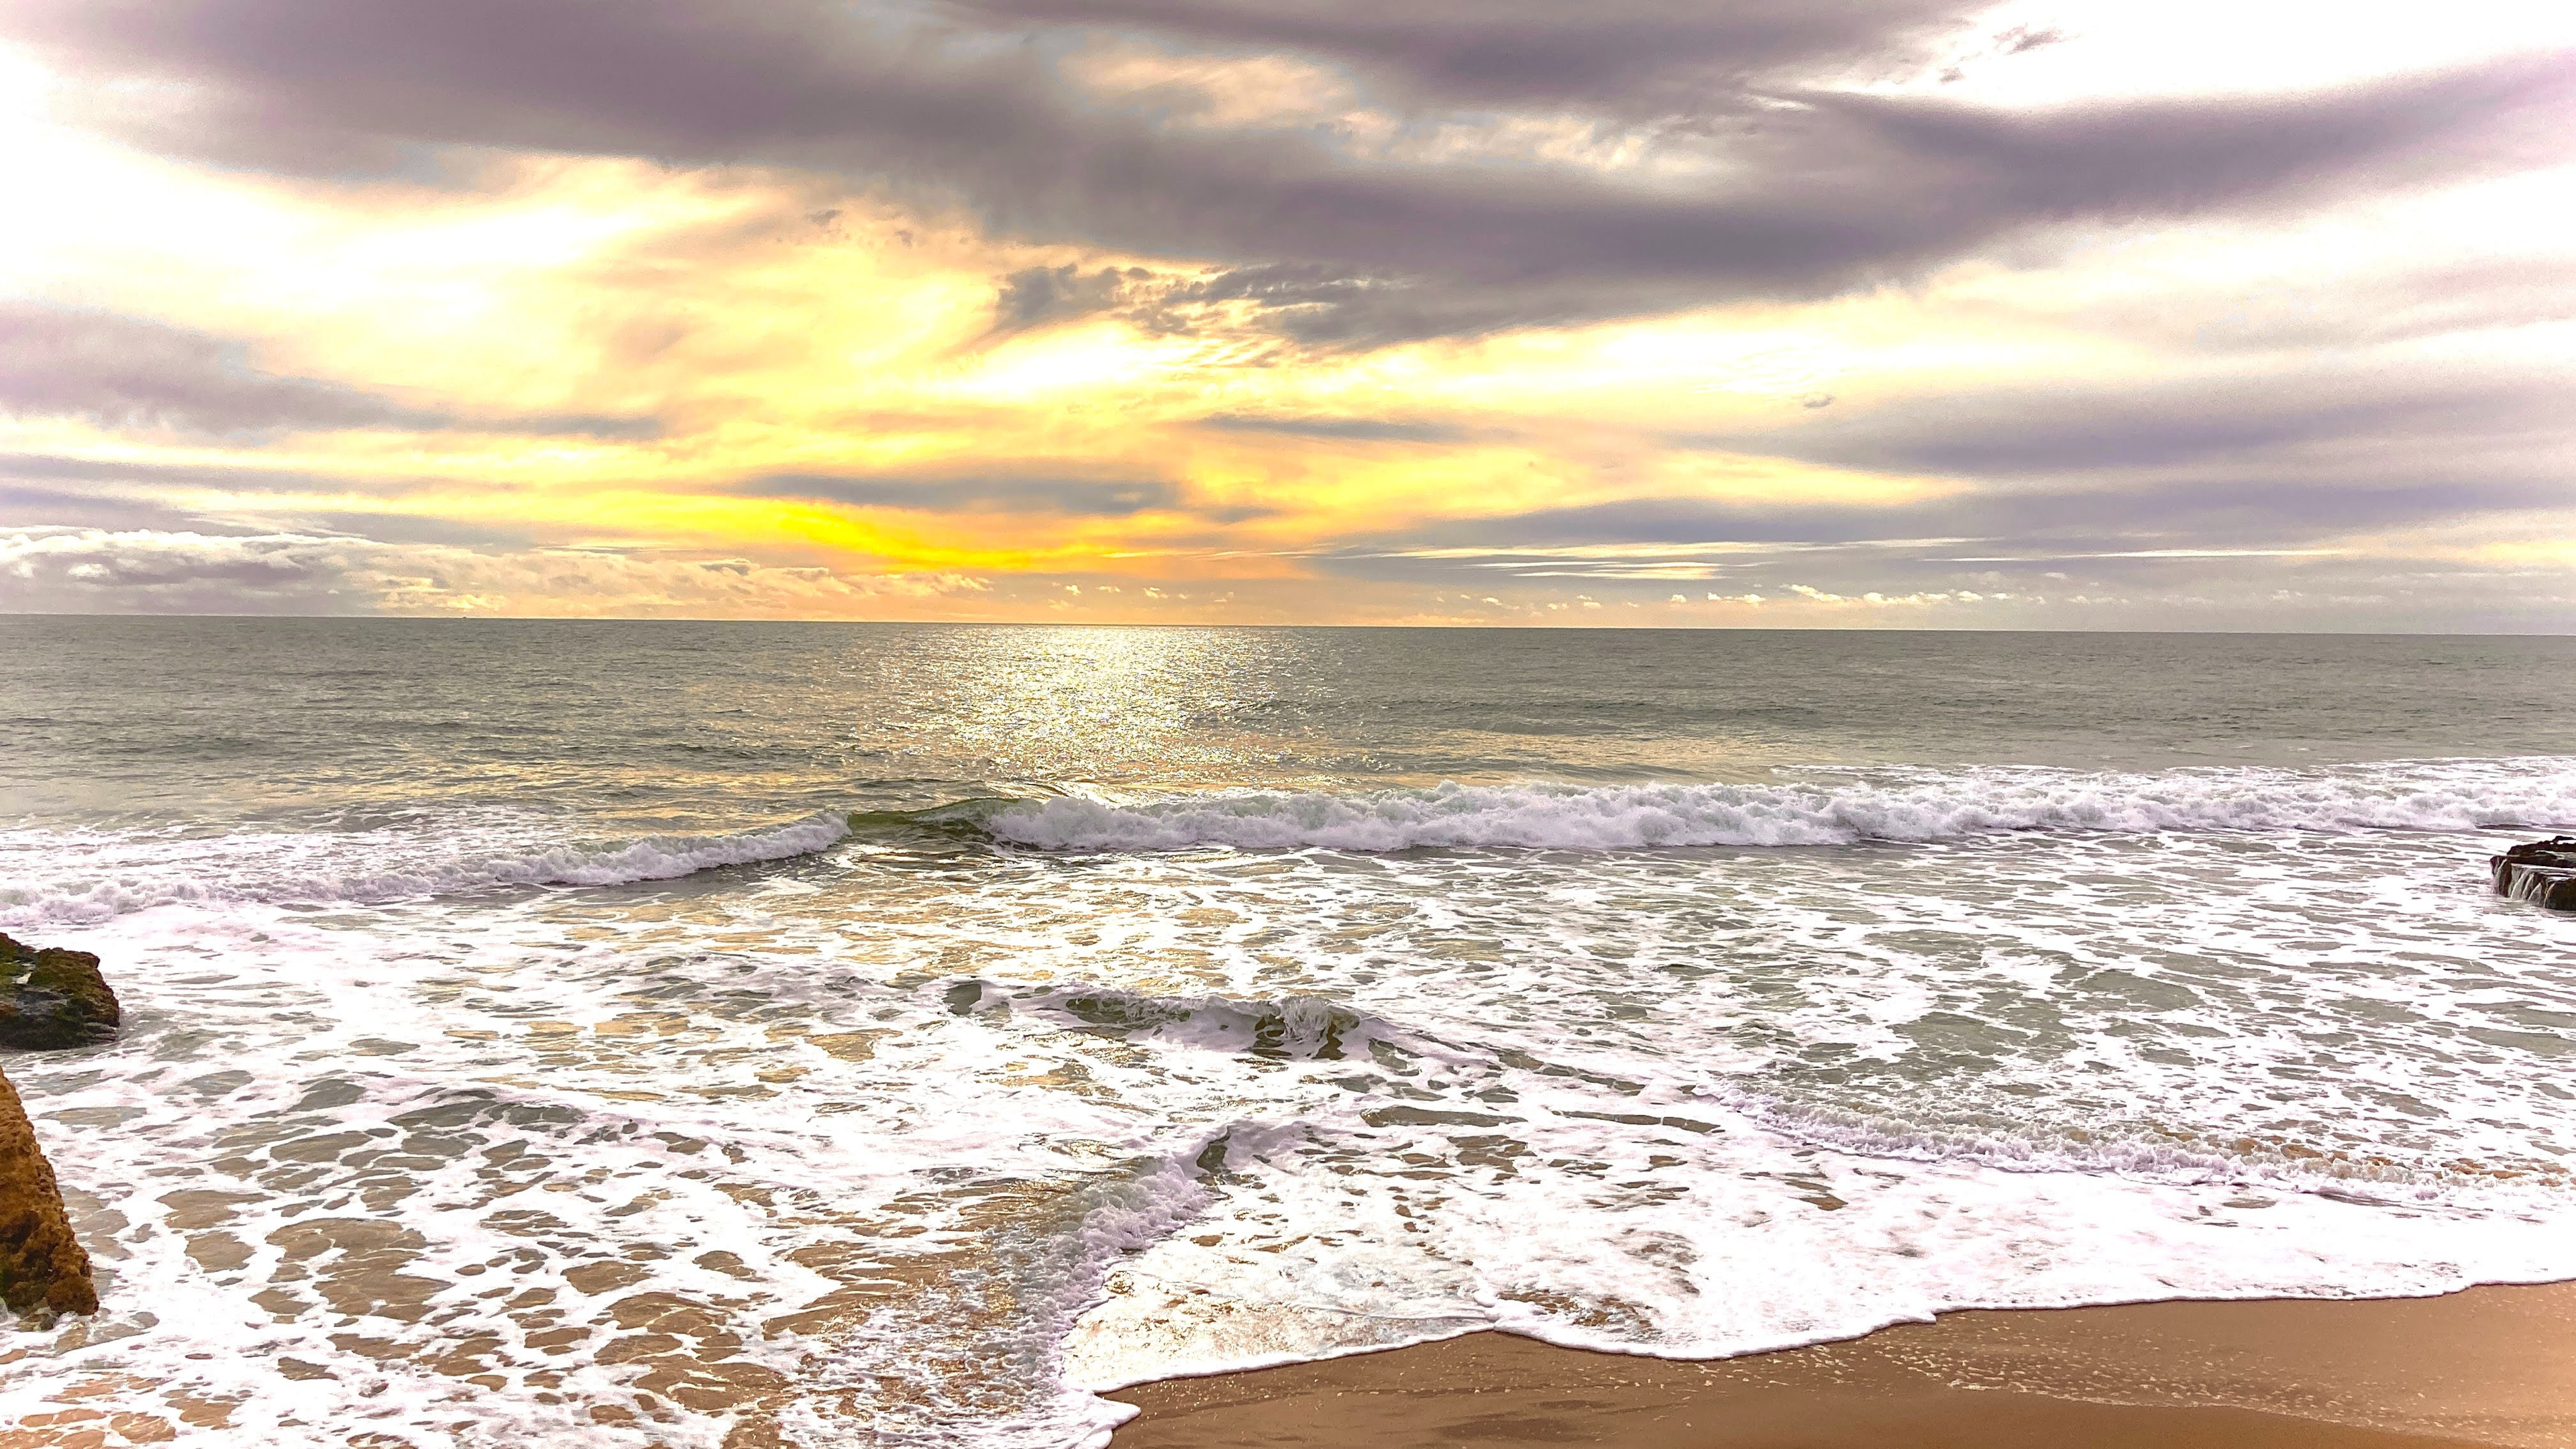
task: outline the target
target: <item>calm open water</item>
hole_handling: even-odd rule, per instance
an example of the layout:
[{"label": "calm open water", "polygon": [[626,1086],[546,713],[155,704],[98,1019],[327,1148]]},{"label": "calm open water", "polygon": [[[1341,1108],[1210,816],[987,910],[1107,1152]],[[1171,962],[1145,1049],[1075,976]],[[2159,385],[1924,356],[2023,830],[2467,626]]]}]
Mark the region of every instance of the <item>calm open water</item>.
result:
[{"label": "calm open water", "polygon": [[2576,1273],[2576,922],[2487,894],[2485,854],[2576,818],[2576,639],[1149,629],[0,617],[0,930],[100,953],[129,1013],[114,1046],[9,1058],[105,1273],[100,1319],[0,1335],[0,1421],[77,1404],[160,1420],[209,1445],[1074,1445],[1115,1421],[1092,1387],[1499,1327],[1569,1343],[1701,1357],[1850,1334],[1946,1308],[2208,1296],[2405,1293]]}]

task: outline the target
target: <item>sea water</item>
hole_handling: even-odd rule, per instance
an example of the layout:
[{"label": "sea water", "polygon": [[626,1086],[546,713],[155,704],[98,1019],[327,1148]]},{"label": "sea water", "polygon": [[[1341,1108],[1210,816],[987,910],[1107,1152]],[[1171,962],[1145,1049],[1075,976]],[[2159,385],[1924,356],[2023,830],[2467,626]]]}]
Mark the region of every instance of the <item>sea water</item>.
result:
[{"label": "sea water", "polygon": [[2487,854],[2576,820],[2576,639],[1156,629],[0,618],[0,930],[99,953],[127,1012],[112,1046],[8,1057],[101,1272],[101,1315],[0,1333],[0,1420],[245,1445],[1081,1445],[1117,1422],[1105,1386],[1501,1328],[1575,1346],[1701,1358],[1843,1336],[1953,1308],[2279,1295],[2418,1294],[2576,1273],[2576,922],[2489,893]]}]

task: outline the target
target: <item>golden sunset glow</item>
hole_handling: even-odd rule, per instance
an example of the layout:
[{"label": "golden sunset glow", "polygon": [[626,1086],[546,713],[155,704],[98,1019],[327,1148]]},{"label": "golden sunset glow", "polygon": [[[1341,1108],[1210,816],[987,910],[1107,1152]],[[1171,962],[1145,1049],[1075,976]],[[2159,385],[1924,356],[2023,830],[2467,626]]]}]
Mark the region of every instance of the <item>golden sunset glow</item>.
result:
[{"label": "golden sunset glow", "polygon": [[[2302,91],[2403,113],[2416,77],[2459,90],[2374,151],[2322,137],[2270,179],[2147,176],[2129,196],[1945,220],[1804,277],[1794,249],[1747,283],[1719,250],[1611,264],[1435,256],[1360,217],[1268,259],[1204,198],[1146,176],[1114,215],[1050,223],[981,182],[851,164],[782,134],[719,162],[566,118],[504,145],[460,98],[456,124],[407,137],[317,99],[306,141],[267,121],[200,147],[190,107],[245,77],[190,76],[188,56],[111,56],[76,16],[37,5],[0,61],[13,222],[0,230],[0,293],[20,310],[0,439],[0,571],[88,562],[10,607],[219,608],[222,590],[103,587],[155,538],[275,538],[366,555],[326,606],[508,614],[635,612],[1237,622],[1545,622],[1589,601],[1641,623],[1733,623],[1852,622],[1810,596],[1941,598],[1951,626],[2242,625],[2258,601],[2335,585],[2323,557],[2541,571],[2568,605],[2566,431],[2536,413],[2576,360],[2576,249],[2547,218],[2576,211],[2565,22],[2556,7],[2485,6],[2436,53],[2364,24],[2281,80],[2242,75],[2134,9],[2034,18],[1971,12],[1851,104],[1959,107],[2045,157],[2127,124],[2146,140]],[[1738,156],[1575,101],[1482,108],[1403,90],[1349,56],[1207,45],[1145,25],[1093,29],[1017,82],[1143,146],[1327,146],[1308,162],[1393,186],[1558,187],[1648,211],[1709,189],[1770,187],[1873,227],[1863,174],[1806,173],[1760,148]],[[607,585],[606,559],[625,570],[739,564],[728,596],[641,597]],[[2002,206],[2022,172],[1989,187],[1889,206]],[[1499,240],[1536,256],[1548,211]],[[294,589],[238,607],[319,607]],[[378,148],[344,164],[296,146]],[[2327,611],[2317,626],[2404,623]],[[1672,577],[1727,584],[1669,598]]]}]

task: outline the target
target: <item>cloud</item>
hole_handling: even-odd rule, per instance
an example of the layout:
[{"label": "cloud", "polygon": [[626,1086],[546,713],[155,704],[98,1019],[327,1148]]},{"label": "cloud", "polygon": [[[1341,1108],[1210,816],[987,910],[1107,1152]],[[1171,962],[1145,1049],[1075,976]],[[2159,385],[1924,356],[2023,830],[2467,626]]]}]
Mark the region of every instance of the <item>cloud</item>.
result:
[{"label": "cloud", "polygon": [[162,428],[220,434],[273,429],[432,428],[445,426],[448,418],[336,383],[264,373],[249,364],[245,347],[210,336],[132,317],[24,302],[0,302],[0,410],[21,417],[79,417],[109,429]]},{"label": "cloud", "polygon": [[995,308],[995,331],[1016,332],[1113,309],[1127,299],[1132,286],[1153,276],[1144,269],[1103,267],[1087,275],[1074,263],[1053,268],[1033,266],[1008,275],[998,292]]},{"label": "cloud", "polygon": [[363,493],[388,498],[443,485],[446,480],[379,476],[357,477],[317,470],[220,463],[168,463],[119,458],[93,458],[59,454],[0,454],[0,480],[25,479],[56,480],[143,491],[174,487],[269,493]]},{"label": "cloud", "polygon": [[1070,477],[1041,472],[1021,474],[998,471],[961,476],[907,476],[786,473],[762,475],[733,484],[730,491],[757,497],[796,498],[866,507],[935,512],[976,512],[1124,517],[1150,511],[1173,511],[1185,506],[1177,484],[1162,480]]},{"label": "cloud", "polygon": [[1972,10],[1946,0],[1857,0],[1826,6],[1791,0],[1611,0],[1575,7],[1538,0],[1417,0],[1397,6],[1370,0],[984,0],[968,7],[997,23],[1028,22],[1149,34],[1178,44],[1295,51],[1357,72],[1397,100],[1413,103],[1568,106],[1629,115],[1662,116],[1693,111],[1711,90],[1735,89],[1778,71],[1896,55],[1918,60]]},{"label": "cloud", "polygon": [[[10,12],[17,34],[106,86],[121,124],[166,147],[321,173],[400,166],[426,148],[485,147],[805,168],[971,208],[1001,234],[1203,260],[1258,278],[1303,277],[1289,295],[1241,294],[1299,338],[1353,344],[1652,310],[1726,298],[1805,298],[1906,277],[1978,249],[2066,223],[2205,216],[2538,164],[2552,157],[2576,71],[2556,56],[2526,57],[2300,95],[2169,98],[2036,110],[1830,88],[1851,67],[1901,54],[1969,12],[1893,2],[1858,7],[1688,6],[1673,0],[1582,7],[1325,7],[1316,18],[1286,5],[1069,4],[991,7],[981,27],[944,10],[908,26],[823,3],[716,4],[711,0],[460,0],[435,6],[373,0],[31,0]],[[1445,97],[1569,105],[1615,131],[1639,104],[1657,119],[1620,143],[1645,159],[1623,168],[1476,152],[1387,153],[1356,130],[1183,126],[1082,91],[1021,37],[1033,23],[1107,23],[1179,46],[1224,36],[1302,48],[1402,82],[1425,105]],[[1096,272],[1006,282],[1005,318],[1101,300]],[[1492,133],[1496,118],[1398,111],[1394,132]]]},{"label": "cloud", "polygon": [[2125,385],[2070,381],[2043,387],[1994,387],[1840,408],[1776,429],[1674,435],[1667,440],[1684,446],[1790,457],[1838,467],[1986,479],[2127,474],[2214,467],[2233,475],[2296,473],[2300,457],[2333,458],[2333,479],[2361,482],[2475,452],[2487,458],[2516,453],[2538,468],[2576,448],[2576,417],[2564,406],[2565,382],[2552,371],[2430,367],[2392,359],[2368,370],[2328,365],[2283,372]]},{"label": "cloud", "polygon": [[2562,476],[2533,475],[2515,478],[2434,477],[2327,488],[2241,477],[2168,485],[1981,492],[1897,505],[1752,505],[1693,498],[1646,498],[1454,522],[1325,551],[1316,562],[1329,572],[1350,577],[1451,584],[1470,579],[1591,579],[1651,583],[1736,576],[1784,561],[1823,558],[1875,569],[1918,563],[1928,568],[2084,557],[2108,566],[2194,558],[2214,561],[2301,556],[2325,542],[2357,534],[2401,532],[2462,520],[2567,508],[2570,501]]},{"label": "cloud", "polygon": [[2362,279],[2330,273],[2261,289],[2237,297],[2216,317],[2199,308],[2176,309],[2162,298],[2159,313],[2103,318],[2123,332],[2148,336],[2187,321],[2189,344],[2207,354],[2363,347],[2459,333],[2576,320],[2576,267],[2567,258],[2525,256],[2437,258],[2399,273]]},{"label": "cloud", "polygon": [[1466,430],[1450,424],[1403,422],[1377,419],[1288,415],[1216,414],[1199,420],[1199,425],[1224,431],[1270,433],[1345,441],[1380,442],[1453,443],[1464,439]]},{"label": "cloud", "polygon": [[323,614],[502,614],[599,617],[823,617],[864,615],[894,600],[978,594],[989,587],[983,580],[956,574],[850,577],[825,568],[769,566],[738,558],[699,559],[576,549],[501,551],[290,533],[236,534],[136,529],[0,528],[0,612],[161,612]]},{"label": "cloud", "polygon": [[24,300],[0,300],[0,413],[23,418],[78,418],[110,430],[161,429],[214,435],[367,429],[418,431],[459,429],[541,434],[648,435],[655,429],[651,419],[561,416],[472,419],[325,380],[274,374],[255,367],[247,344],[138,317]]},{"label": "cloud", "polygon": [[[1087,619],[1197,617],[1239,589],[1237,617],[1406,619],[1434,586],[1517,619],[1659,619],[2002,616],[2244,597],[2255,580],[2316,600],[2364,598],[2363,559],[2432,558],[2495,578],[2564,569],[2575,426],[2560,403],[2572,277],[2555,232],[2576,67],[2543,53],[2388,76],[2355,45],[2304,50],[2266,78],[2262,41],[2213,48],[2191,22],[2136,19],[2138,55],[1947,0],[1408,0],[453,0],[13,0],[0,15],[40,77],[22,289],[148,312],[0,302],[0,518],[55,525],[10,533],[21,607],[874,613],[892,601],[991,618],[1058,605]],[[803,567],[841,557],[990,560],[997,588],[873,582]],[[499,415],[530,400],[654,412],[683,434],[618,448],[471,433],[652,435],[652,418]],[[1634,315],[1653,324],[1352,354],[1388,344]],[[2079,95],[2089,76],[2139,98],[1997,103],[1994,96]],[[2500,26],[2426,52],[2509,43]]]},{"label": "cloud", "polygon": [[199,520],[185,511],[148,498],[139,499],[18,482],[9,477],[5,459],[0,459],[0,520],[44,518],[54,523],[113,529],[185,527]]}]

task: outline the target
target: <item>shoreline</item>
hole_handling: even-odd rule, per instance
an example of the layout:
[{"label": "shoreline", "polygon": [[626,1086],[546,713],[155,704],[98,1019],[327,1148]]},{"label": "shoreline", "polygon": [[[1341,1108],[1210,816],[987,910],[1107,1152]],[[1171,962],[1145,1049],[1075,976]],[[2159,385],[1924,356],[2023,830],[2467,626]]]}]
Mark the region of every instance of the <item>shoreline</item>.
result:
[{"label": "shoreline", "polygon": [[2207,1445],[2211,1449],[2569,1449],[2576,1444],[2576,1280],[2542,1284],[2477,1286],[2434,1298],[2187,1300],[2062,1309],[1966,1310],[1841,1341],[1705,1362],[1567,1348],[1493,1331],[1334,1359],[1139,1384],[1102,1395],[1141,1411],[1113,1433],[1111,1449],[1323,1449],[1327,1446],[1600,1445],[1623,1449],[2053,1449]]}]

